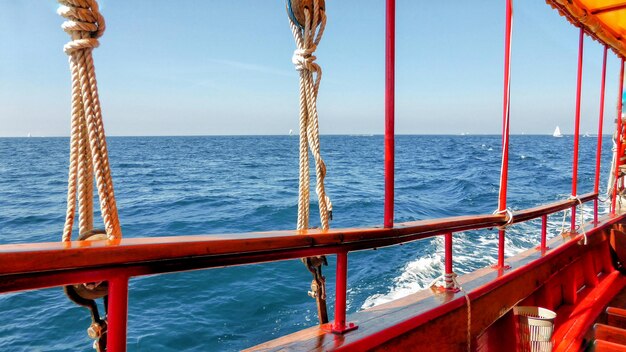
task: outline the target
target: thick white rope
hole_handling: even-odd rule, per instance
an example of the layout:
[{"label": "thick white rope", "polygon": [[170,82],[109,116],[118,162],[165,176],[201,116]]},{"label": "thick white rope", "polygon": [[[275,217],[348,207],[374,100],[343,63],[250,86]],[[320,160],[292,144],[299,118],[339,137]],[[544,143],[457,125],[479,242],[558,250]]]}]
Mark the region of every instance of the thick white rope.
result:
[{"label": "thick white rope", "polygon": [[70,241],[74,220],[77,197],[79,205],[80,233],[93,229],[93,180],[95,175],[101,211],[106,233],[109,239],[116,239],[122,236],[113,189],[102,117],[92,54],[92,50],[99,45],[98,38],[105,32],[105,21],[99,10],[98,3],[94,0],[59,0],[58,14],[67,19],[61,26],[70,36],[72,40],[64,46],[64,52],[68,54],[72,81],[72,118],[69,174],[68,179],[67,212],[62,241]]},{"label": "thick white rope", "polygon": [[304,26],[300,27],[290,16],[290,24],[297,47],[292,58],[292,62],[300,73],[300,104],[299,191],[297,230],[309,229],[310,198],[309,149],[313,156],[316,168],[316,192],[318,196],[321,228],[327,231],[332,211],[332,204],[325,191],[324,180],[326,173],[326,167],[320,152],[319,125],[317,107],[317,96],[322,74],[321,68],[315,61],[316,57],[313,55],[322,37],[325,28],[326,18],[324,10],[320,8],[318,0],[313,0],[314,7],[312,13],[308,8],[304,8],[306,19]]}]

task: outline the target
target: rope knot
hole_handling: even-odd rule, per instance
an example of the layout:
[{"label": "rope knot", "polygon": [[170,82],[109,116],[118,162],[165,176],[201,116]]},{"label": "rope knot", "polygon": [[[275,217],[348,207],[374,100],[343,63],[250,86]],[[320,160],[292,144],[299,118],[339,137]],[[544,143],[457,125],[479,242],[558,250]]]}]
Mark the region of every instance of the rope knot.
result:
[{"label": "rope knot", "polygon": [[292,62],[295,66],[297,71],[303,71],[305,70],[313,72],[318,72],[320,67],[315,61],[317,56],[311,55],[316,51],[316,46],[311,47],[303,49],[296,49],[292,57]]},{"label": "rope knot", "polygon": [[501,210],[497,210],[493,212],[494,215],[503,214],[505,215],[506,222],[504,225],[496,227],[500,230],[504,230],[513,224],[514,219],[513,212],[510,207],[505,209]]},{"label": "rope knot", "polygon": [[96,0],[57,0],[61,5],[56,12],[67,20],[62,25],[62,29],[69,34],[72,40],[64,46],[64,52],[69,55],[78,50],[85,49],[92,49],[100,46],[97,38],[101,37],[105,30],[105,21],[99,10],[98,4]]},{"label": "rope knot", "polygon": [[439,276],[432,281],[428,286],[432,291],[441,293],[447,291],[459,292],[462,288],[458,282],[457,279],[458,275],[454,272],[449,273],[445,273]]},{"label": "rope knot", "polygon": [[453,273],[445,273],[444,276],[445,288],[448,289],[460,288],[460,286],[457,281],[456,279],[458,275],[456,273],[452,272]]}]

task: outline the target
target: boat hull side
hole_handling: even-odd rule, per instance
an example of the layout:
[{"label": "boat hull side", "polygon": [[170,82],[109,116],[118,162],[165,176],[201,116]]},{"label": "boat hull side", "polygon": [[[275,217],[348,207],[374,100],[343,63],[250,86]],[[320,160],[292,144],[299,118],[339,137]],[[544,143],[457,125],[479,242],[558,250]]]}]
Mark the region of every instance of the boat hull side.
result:
[{"label": "boat hull side", "polygon": [[[611,229],[619,225],[625,215],[613,217],[603,217],[596,228],[587,227],[588,244],[584,246],[582,235],[560,236],[549,241],[547,251],[532,249],[507,259],[511,269],[506,271],[484,268],[458,278],[470,298],[471,314],[471,340],[472,350],[485,351],[510,351],[516,347],[512,310],[514,306],[524,302],[541,304],[556,310],[566,304],[576,304],[576,293],[581,285],[592,286],[594,276],[602,278],[614,272],[608,251],[608,241]],[[463,292],[438,294],[425,290],[401,299],[378,306],[350,315],[349,320],[358,323],[359,329],[344,335],[328,334],[316,326],[254,347],[249,350],[311,350],[362,351],[368,350],[439,351],[465,351],[467,346],[467,302]],[[559,282],[559,287],[552,290],[547,289],[550,283]],[[589,263],[591,268],[579,275],[577,273]],[[578,335],[585,335],[580,326],[582,332],[570,338],[580,342]],[[620,274],[619,285],[626,283]],[[546,302],[537,297],[551,297]]]}]

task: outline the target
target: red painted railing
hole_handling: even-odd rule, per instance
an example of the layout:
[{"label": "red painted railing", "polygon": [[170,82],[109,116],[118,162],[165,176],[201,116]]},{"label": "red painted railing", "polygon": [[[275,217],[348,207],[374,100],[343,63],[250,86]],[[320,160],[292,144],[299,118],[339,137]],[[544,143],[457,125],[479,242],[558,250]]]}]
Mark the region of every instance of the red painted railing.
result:
[{"label": "red painted railing", "polygon": [[[126,326],[128,287],[128,278],[139,276],[291,259],[310,256],[337,254],[337,276],[334,330],[349,330],[350,326],[346,321],[347,254],[352,251],[395,245],[446,234],[446,271],[452,272],[452,233],[456,232],[497,227],[507,223],[505,216],[500,214],[485,215],[463,216],[398,224],[391,228],[378,227],[363,229],[337,229],[324,231],[291,231],[242,234],[125,239],[114,241],[84,241],[80,242],[2,245],[0,251],[0,293],[44,288],[84,282],[109,281],[108,343],[109,351],[124,351],[126,343]],[[513,213],[513,223],[523,222],[565,210],[577,204],[576,200],[565,200]],[[591,193],[580,197],[584,203],[597,199],[597,194]]]}]

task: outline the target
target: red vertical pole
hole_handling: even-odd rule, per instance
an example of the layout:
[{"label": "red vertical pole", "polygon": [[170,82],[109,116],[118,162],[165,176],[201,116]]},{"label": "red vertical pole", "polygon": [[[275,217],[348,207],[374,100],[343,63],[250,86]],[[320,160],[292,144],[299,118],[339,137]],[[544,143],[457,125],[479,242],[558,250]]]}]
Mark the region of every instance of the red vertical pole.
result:
[{"label": "red vertical pole", "polygon": [[620,70],[619,89],[617,108],[616,142],[615,169],[613,170],[614,174],[614,178],[612,198],[610,213],[614,215],[616,211],[617,189],[618,186],[619,170],[621,162],[622,140],[622,98],[623,94],[624,72],[624,60],[625,59],[621,58]]},{"label": "red vertical pole", "polygon": [[395,23],[395,0],[386,0],[386,43],[385,52],[386,58],[385,91],[385,193],[384,216],[384,227],[389,228],[393,227],[394,219],[394,159],[395,153],[394,148],[395,128],[394,124],[395,118]]},{"label": "red vertical pole", "polygon": [[[505,42],[504,65],[503,109],[502,147],[501,169],[499,195],[498,208],[499,213],[506,211],[507,195],[508,173],[509,141],[510,119],[510,60],[511,48],[512,26],[512,17],[513,15],[512,0],[506,0],[506,7]],[[497,268],[505,268],[504,260],[505,230],[501,229],[499,232],[498,251],[498,261]]]},{"label": "red vertical pole", "polygon": [[498,245],[498,263],[496,267],[496,269],[500,269],[505,268],[505,250],[504,252],[505,246],[505,230],[499,230]]},{"label": "red vertical pole", "polygon": [[[584,45],[584,30],[581,26],[579,37],[579,44],[578,61],[577,76],[576,99],[575,124],[573,154],[572,179],[572,189],[571,193],[572,197],[577,197],[578,158],[579,140],[580,118],[581,102],[582,80],[583,51]],[[572,207],[571,214],[571,232],[575,232],[576,228],[576,213],[577,203]]]},{"label": "red vertical pole", "polygon": [[452,242],[452,233],[446,233],[445,236],[445,273],[450,275],[453,271],[453,254],[452,249],[453,251]]},{"label": "red vertical pole", "polygon": [[[444,271],[445,269],[445,274],[453,274],[453,240],[452,233],[446,233],[445,236],[445,265]],[[455,290],[453,280],[446,276],[444,280],[445,284],[445,290]]]},{"label": "red vertical pole", "polygon": [[108,316],[107,339],[107,352],[122,352],[126,351],[127,311],[128,313],[128,278],[124,276],[119,276],[109,280],[109,301],[107,318]]},{"label": "red vertical pole", "polygon": [[545,214],[543,215],[542,216],[542,222],[541,235],[541,239],[540,250],[544,251],[545,250],[547,249],[547,215]]},{"label": "red vertical pole", "polygon": [[358,328],[355,324],[352,323],[346,324],[346,310],[347,276],[347,252],[339,252],[337,255],[336,278],[336,287],[335,310],[334,321],[331,328],[332,332],[341,334]]},{"label": "red vertical pole", "polygon": [[510,60],[511,46],[512,24],[512,7],[511,0],[507,0],[506,5],[506,18],[505,41],[504,68],[503,106],[502,150],[499,198],[498,210],[502,211],[506,210],[507,196],[508,172],[509,137],[510,105]]},{"label": "red vertical pole", "polygon": [[346,325],[346,303],[347,281],[347,253],[342,252],[337,254],[336,284],[336,298],[334,322],[334,329],[341,331],[345,329]]},{"label": "red vertical pole", "polygon": [[598,224],[598,196],[599,190],[600,168],[601,164],[602,142],[603,120],[604,115],[605,93],[605,89],[606,69],[608,48],[605,44],[603,55],[603,61],[601,81],[600,106],[598,128],[597,150],[596,155],[596,166],[594,184],[594,193],[596,194],[596,198],[594,200],[594,224]]}]

